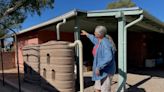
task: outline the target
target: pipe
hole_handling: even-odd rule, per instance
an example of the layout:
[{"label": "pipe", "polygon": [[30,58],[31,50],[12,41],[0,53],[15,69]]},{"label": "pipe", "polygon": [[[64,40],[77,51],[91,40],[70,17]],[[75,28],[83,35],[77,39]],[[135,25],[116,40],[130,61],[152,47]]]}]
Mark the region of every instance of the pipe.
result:
[{"label": "pipe", "polygon": [[19,62],[18,58],[19,60],[18,53],[18,46],[17,35],[15,31],[14,30],[10,30],[14,33],[14,37],[16,46],[15,45],[16,51],[16,56],[17,66],[18,76],[18,80],[19,92],[21,92],[21,86],[20,73],[19,66]]},{"label": "pipe", "polygon": [[57,34],[57,40],[60,40],[60,32],[59,34],[60,30],[61,29],[59,29],[61,25],[65,24],[66,23],[66,19],[63,19],[63,21],[58,23],[56,26]]},{"label": "pipe", "polygon": [[[141,16],[137,19],[131,22],[124,27],[124,48],[123,46],[124,50],[124,71],[127,75],[127,28],[128,28],[135,24],[139,22],[143,19],[144,16],[143,15],[139,15]],[[127,76],[126,74],[125,78],[125,82],[126,82]]]},{"label": "pipe", "polygon": [[137,19],[131,22],[125,26],[124,33],[124,62],[125,60],[124,64],[125,68],[124,66],[125,73],[127,73],[127,67],[126,62],[127,58],[126,54],[127,50],[127,28],[128,28],[135,24],[139,22],[143,19],[144,16],[143,15],[139,15],[141,16]]},{"label": "pipe", "polygon": [[4,39],[1,39],[1,53],[0,51],[1,55],[1,60],[2,64],[1,62],[2,66],[1,64],[2,68],[2,76],[3,82],[3,86],[5,86],[5,82],[4,73],[3,61],[4,63],[3,59],[3,55],[4,43]]},{"label": "pipe", "polygon": [[139,15],[141,16],[137,19],[126,25],[125,28],[126,29],[131,26],[139,22],[143,19],[144,16],[143,15]]},{"label": "pipe", "polygon": [[[21,86],[20,73],[19,66],[19,62],[18,58],[19,60],[18,53],[18,45],[17,38],[17,34],[13,29],[7,28],[14,33],[14,37],[16,46],[15,45],[16,51],[16,56],[17,66],[18,76],[18,80],[19,92],[21,92]],[[0,24],[3,25],[5,27],[7,26],[1,23]],[[8,37],[7,35],[6,37]],[[11,35],[11,37],[12,37],[12,36]]]},{"label": "pipe", "polygon": [[17,64],[18,76],[18,80],[19,88],[19,92],[21,92],[21,88],[20,75],[19,65],[19,61],[18,58],[19,60],[18,55],[18,47],[17,36],[15,34],[15,38],[16,48],[16,56]]},{"label": "pipe", "polygon": [[80,79],[80,92],[84,92],[84,85],[83,80],[84,82],[83,73],[83,53],[82,49],[83,51],[83,46],[81,41],[79,40],[77,40],[73,43],[69,44],[70,47],[76,47],[74,46],[78,45],[79,53],[79,67],[80,75],[79,73]]}]

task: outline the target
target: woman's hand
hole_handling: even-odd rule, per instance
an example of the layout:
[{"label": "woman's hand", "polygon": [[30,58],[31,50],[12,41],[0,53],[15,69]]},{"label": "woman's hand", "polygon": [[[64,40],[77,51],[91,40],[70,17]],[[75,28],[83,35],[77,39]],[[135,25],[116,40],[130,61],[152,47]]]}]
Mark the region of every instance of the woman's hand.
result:
[{"label": "woman's hand", "polygon": [[83,35],[87,36],[88,34],[85,30],[81,30],[81,35]]},{"label": "woman's hand", "polygon": [[99,76],[100,74],[100,70],[96,69],[96,75]]}]

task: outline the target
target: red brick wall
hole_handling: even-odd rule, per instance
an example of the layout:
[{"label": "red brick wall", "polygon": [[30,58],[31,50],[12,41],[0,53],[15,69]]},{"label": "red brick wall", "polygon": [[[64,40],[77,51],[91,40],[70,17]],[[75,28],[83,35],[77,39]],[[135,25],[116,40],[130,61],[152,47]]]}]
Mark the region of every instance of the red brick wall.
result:
[{"label": "red brick wall", "polygon": [[[56,32],[54,31],[46,30],[42,30],[44,31],[40,31],[38,32],[39,44],[44,43],[51,40],[56,40],[57,38]],[[65,41],[69,41],[73,42],[74,40],[74,36],[73,32],[60,32],[60,37],[61,39],[59,40]]]},{"label": "red brick wall", "polygon": [[29,45],[36,44],[40,43],[38,41],[38,34],[37,30],[33,30],[35,31],[32,31],[22,34],[18,36],[18,52],[19,56],[18,54],[19,60],[20,68],[22,71],[24,66],[23,65],[23,54],[22,50],[24,46]]},{"label": "red brick wall", "polygon": [[147,35],[146,34],[142,32],[143,33],[137,32],[128,32],[127,43],[127,56],[128,64],[129,66],[127,67],[131,67],[135,66],[139,67],[143,67],[144,63],[144,60],[146,56],[146,49],[147,51],[146,47],[146,43],[145,40]]},{"label": "red brick wall", "polygon": [[54,31],[44,30],[45,31],[40,31],[38,32],[39,44],[44,43],[50,40],[56,40],[55,33]]},{"label": "red brick wall", "polygon": [[[10,69],[15,67],[15,52],[4,52],[2,53],[3,59],[3,63],[4,69]],[[2,69],[2,62],[0,62],[0,69]]]}]

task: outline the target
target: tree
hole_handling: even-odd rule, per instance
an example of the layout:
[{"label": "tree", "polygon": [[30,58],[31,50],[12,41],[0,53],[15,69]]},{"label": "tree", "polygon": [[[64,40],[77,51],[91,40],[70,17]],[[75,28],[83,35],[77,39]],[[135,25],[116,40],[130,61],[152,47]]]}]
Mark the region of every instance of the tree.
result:
[{"label": "tree", "polygon": [[118,1],[110,3],[111,4],[108,4],[107,8],[110,9],[123,8],[135,7],[137,5],[135,3],[130,0],[118,0]]},{"label": "tree", "polygon": [[21,27],[20,24],[24,22],[24,21],[27,17],[28,14],[32,14],[30,15],[36,14],[41,15],[41,11],[44,9],[49,8],[53,8],[54,2],[54,0],[0,0],[0,37],[4,36],[7,32],[8,28],[13,29]]}]

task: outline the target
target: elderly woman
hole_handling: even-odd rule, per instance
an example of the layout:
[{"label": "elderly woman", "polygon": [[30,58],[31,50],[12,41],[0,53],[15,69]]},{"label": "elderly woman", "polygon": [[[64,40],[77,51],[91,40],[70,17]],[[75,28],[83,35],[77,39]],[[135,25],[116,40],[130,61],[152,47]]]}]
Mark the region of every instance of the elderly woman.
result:
[{"label": "elderly woman", "polygon": [[94,35],[90,34],[83,30],[80,32],[82,32],[81,35],[84,35],[88,37],[94,45],[92,52],[93,56],[94,56],[93,69],[93,73],[92,80],[95,81],[95,91],[98,92],[111,92],[111,89],[112,77],[115,73],[116,68],[115,63],[114,56],[113,52],[114,54],[114,48],[113,50],[112,44],[109,40],[109,38],[105,37],[105,36],[107,32],[107,31],[106,27],[102,26],[97,26],[95,29]]}]

